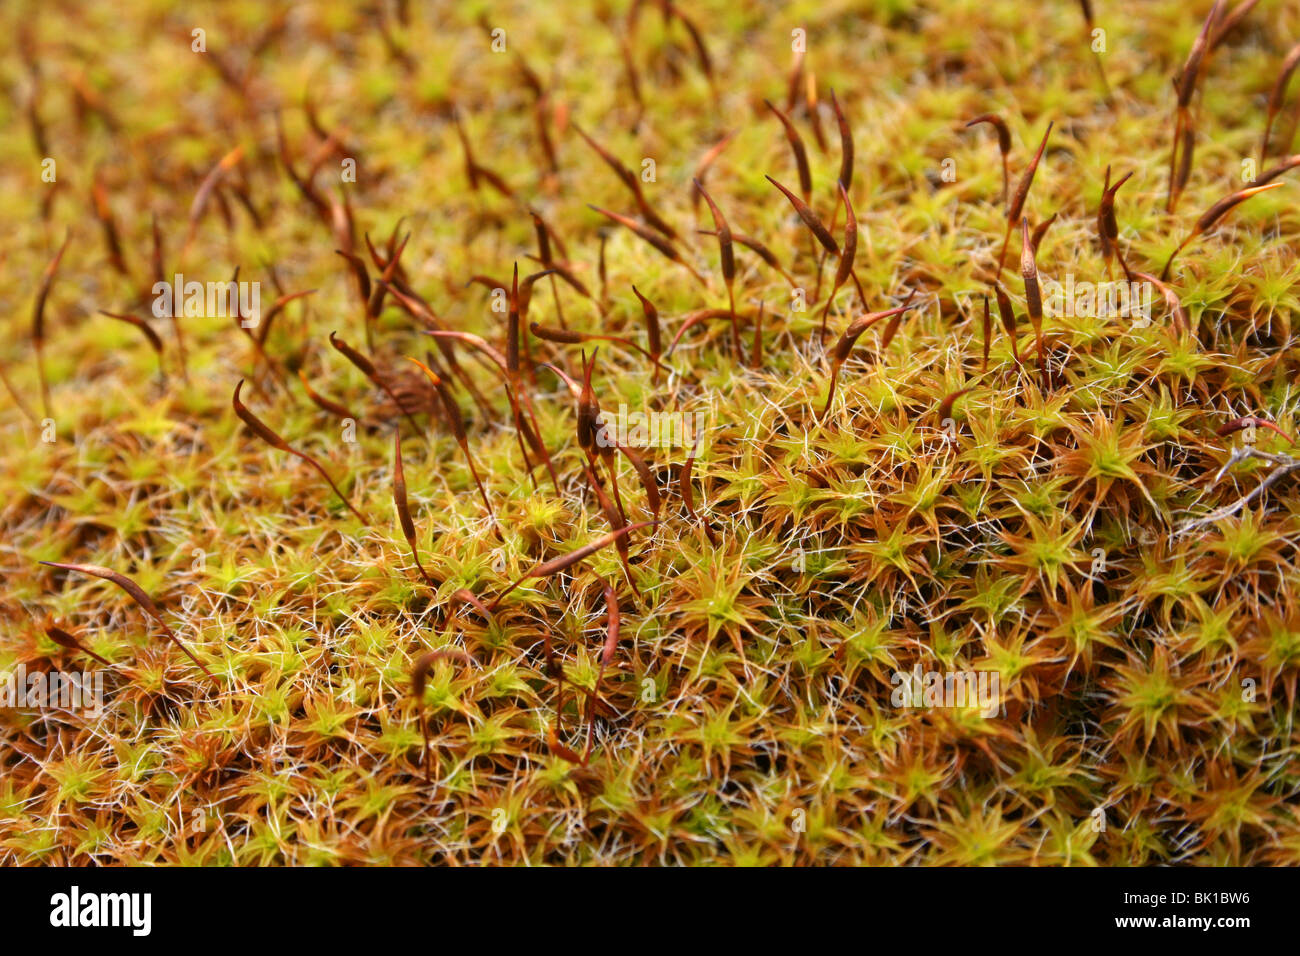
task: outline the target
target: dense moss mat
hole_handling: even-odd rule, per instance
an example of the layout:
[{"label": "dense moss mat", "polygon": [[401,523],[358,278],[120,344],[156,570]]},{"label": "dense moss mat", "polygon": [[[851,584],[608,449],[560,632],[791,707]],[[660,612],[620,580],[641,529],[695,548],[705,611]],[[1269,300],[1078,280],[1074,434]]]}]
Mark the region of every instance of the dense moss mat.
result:
[{"label": "dense moss mat", "polygon": [[[1300,21],[1294,6],[1265,0],[1209,43],[1188,108],[1195,146],[1184,193],[1168,211],[1175,85],[1211,7],[1208,2],[1097,3],[1092,34],[1077,4],[986,0],[792,4],[588,5],[221,2],[9,3],[0,8],[3,240],[0,672],[104,669],[102,711],[27,706],[0,710],[0,861],[8,863],[791,863],[1288,864],[1300,859],[1295,714],[1300,618],[1293,592],[1300,498],[1289,462],[1295,422],[1296,179],[1245,200],[1176,257],[1167,282],[1185,320],[1155,286],[1149,318],[1072,311],[1030,323],[1017,227],[1001,280],[1015,314],[1015,349],[994,308],[986,371],[984,305],[1008,223],[997,136],[966,121],[992,111],[1008,124],[1012,192],[1054,123],[1023,210],[1031,230],[1055,216],[1036,252],[1041,281],[1095,283],[1122,274],[1098,246],[1098,208],[1109,166],[1121,252],[1130,269],[1156,275],[1202,214],[1286,154],[1300,90],[1289,91],[1260,167],[1267,102]],[[576,379],[597,345],[591,385],[603,409],[702,415],[703,437],[683,502],[684,444],[639,449],[661,497],[661,523],[630,535],[557,574],[526,580],[486,616],[458,591],[489,605],[531,567],[596,541],[618,523],[584,476],[574,397],[545,361]],[[556,479],[520,435],[494,360],[462,340],[450,345],[469,382],[448,374],[495,523],[416,358],[448,364],[425,325],[477,334],[504,356],[511,269],[528,279],[543,258],[568,271],[532,283],[523,322],[624,338],[565,345],[528,336],[515,391],[529,400]],[[837,268],[766,176],[800,192],[791,146],[765,100],[788,112],[810,158],[813,212],[844,247],[840,141],[830,91],[852,127],[856,260],[819,331]],[[156,276],[225,283],[234,272],[261,290],[257,327],[205,312],[172,323],[151,313]],[[995,673],[998,706],[899,706],[897,674]],[[690,184],[706,158],[705,184],[732,232],[761,241],[790,278],[735,242],[736,353],[713,218]],[[113,583],[39,561],[101,565],[136,581],[211,678]],[[830,350],[855,317],[906,302],[902,319],[873,323],[855,343],[826,416]],[[238,420],[230,399],[239,380],[248,411],[323,468],[363,517],[353,514],[310,464],[273,447]],[[657,376],[636,287],[659,311],[664,347],[699,310],[724,310],[689,327]],[[652,520],[649,496],[629,458],[612,459],[628,522]],[[398,429],[421,566],[417,569],[394,506],[394,431]],[[588,205],[668,226],[677,263]],[[379,388],[330,345],[329,333],[373,357]],[[603,675],[608,585],[616,596],[621,631]],[[411,694],[413,662],[438,647],[460,650],[430,663],[420,701]],[[363,266],[380,314],[368,322],[347,248]],[[646,209],[577,128],[626,166]],[[113,664],[111,669],[49,637],[53,626]],[[540,256],[529,208],[552,229],[550,257]],[[100,311],[137,315],[159,337],[160,357],[140,329]],[[356,426],[310,400],[299,373]],[[69,237],[41,308],[42,275]],[[386,287],[381,268],[410,233]]]}]

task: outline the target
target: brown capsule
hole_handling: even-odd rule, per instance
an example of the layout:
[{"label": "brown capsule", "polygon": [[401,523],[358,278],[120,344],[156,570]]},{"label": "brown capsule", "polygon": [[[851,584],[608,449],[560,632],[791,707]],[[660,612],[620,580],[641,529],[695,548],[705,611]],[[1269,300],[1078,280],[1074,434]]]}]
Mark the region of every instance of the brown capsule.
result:
[{"label": "brown capsule", "polygon": [[1025,289],[1028,315],[1035,331],[1040,368],[1040,375],[1044,384],[1044,388],[1048,387],[1048,370],[1044,342],[1042,333],[1043,311],[1041,294],[1036,263],[1027,220],[1022,218],[1022,247],[1021,266]]},{"label": "brown capsule", "polygon": [[136,582],[114,570],[96,565],[40,561],[44,565],[100,578],[109,581],[126,592],[139,607],[162,628],[166,637],[184,653],[211,679],[215,680],[213,675],[179,639],[167,624],[156,604]]},{"label": "brown capsule", "polygon": [[591,555],[613,543],[621,537],[650,526],[653,522],[641,522],[626,526],[606,534],[571,552],[538,564],[514,582],[493,601],[486,609],[489,613],[494,611],[505,597],[526,580],[533,578],[548,577],[568,569]]},{"label": "brown capsule", "polygon": [[92,204],[96,218],[100,221],[111,264],[121,274],[129,277],[130,273],[125,263],[117,225],[109,204],[106,190],[96,169],[92,183]]},{"label": "brown capsule", "polygon": [[678,236],[675,230],[655,212],[644,196],[639,177],[587,134],[577,123],[573,123],[573,128],[617,175],[620,180],[632,193],[640,213],[647,223],[670,240],[676,240]]},{"label": "brown capsule", "polygon": [[836,183],[846,212],[846,219],[843,250],[840,256],[831,291],[823,307],[821,319],[821,333],[825,334],[826,320],[830,306],[839,290],[853,273],[858,237],[858,221],[843,183]]},{"label": "brown capsule", "polygon": [[1267,155],[1270,135],[1276,116],[1284,104],[1287,88],[1294,72],[1300,65],[1300,42],[1290,49],[1284,60],[1279,75],[1270,93],[1267,105],[1267,117],[1260,148],[1260,163],[1263,163]]},{"label": "brown capsule", "polygon": [[957,399],[979,387],[978,383],[951,393],[944,397],[937,409],[938,419],[941,425],[946,421],[951,418],[954,404]]},{"label": "brown capsule", "polygon": [[1057,218],[1058,213],[1054,212],[1050,217],[1042,222],[1034,229],[1031,240],[1032,248],[1036,256],[1043,239]]},{"label": "brown capsule", "polygon": [[276,111],[275,118],[278,153],[281,165],[301,195],[324,221],[328,222],[331,216],[328,204],[311,183],[300,176],[295,170],[285,137],[280,112]]},{"label": "brown capsule", "polygon": [[518,267],[516,262],[514,266],[511,288],[508,299],[507,339],[506,344],[506,363],[507,369],[512,376],[517,376],[520,369],[519,291],[518,284]]},{"label": "brown capsule", "polygon": [[164,282],[164,245],[161,228],[158,222],[156,213],[151,213],[151,240],[150,269],[156,282]]},{"label": "brown capsule", "polygon": [[729,304],[732,316],[732,335],[734,351],[738,356],[741,350],[738,324],[735,314],[734,286],[735,268],[734,248],[731,231],[724,215],[700,182],[696,179],[695,186],[704,197],[710,209],[713,218],[720,251],[720,265],[727,291]]},{"label": "brown capsule", "polygon": [[1216,0],[1201,29],[1190,51],[1184,66],[1175,81],[1178,107],[1183,110],[1187,109],[1190,105],[1199,76],[1202,61],[1207,50],[1210,34],[1218,20],[1226,0]]},{"label": "brown capsule", "polygon": [[1108,165],[1106,173],[1106,181],[1099,206],[1097,226],[1103,259],[1109,270],[1112,254],[1119,254],[1121,266],[1128,277],[1129,271],[1123,256],[1119,251],[1117,243],[1119,232],[1114,206],[1117,191],[1134,175],[1131,171],[1112,185],[1110,181],[1110,168]]},{"label": "brown capsule", "polygon": [[1198,218],[1195,224],[1195,232],[1202,234],[1213,228],[1224,215],[1241,203],[1255,195],[1285,185],[1282,183],[1270,183],[1241,190],[1217,202]]},{"label": "brown capsule", "polygon": [[832,87],[830,94],[832,107],[837,123],[841,145],[841,161],[839,177],[838,181],[845,191],[851,188],[854,162],[854,147],[850,125],[836,98],[835,92]]},{"label": "brown capsule", "polygon": [[464,418],[459,405],[448,384],[442,377],[438,376],[435,386],[444,409],[448,423],[452,430],[454,440],[464,446],[467,442],[467,435],[464,422]]},{"label": "brown capsule", "polygon": [[628,37],[618,32],[617,37],[619,44],[621,56],[627,76],[629,90],[640,112],[645,109],[645,105],[641,90],[639,74]]},{"label": "brown capsule", "polygon": [[667,354],[671,356],[679,342],[688,330],[703,322],[721,319],[731,320],[734,316],[730,309],[709,308],[697,310],[687,314],[668,346]]},{"label": "brown capsule", "polygon": [[829,354],[833,365],[846,361],[858,339],[865,331],[877,322],[886,318],[892,318],[901,314],[912,307],[911,300],[915,295],[915,289],[903,305],[886,310],[863,315],[851,322]]},{"label": "brown capsule", "polygon": [[765,178],[784,194],[800,217],[815,237],[828,252],[838,256],[840,251],[836,241],[824,224],[812,209],[768,174]]},{"label": "brown capsule", "polygon": [[1116,192],[1132,175],[1131,171],[1122,179],[1115,183],[1112,189],[1110,182],[1111,167],[1107,165],[1102,197],[1099,204],[1097,224],[1098,233],[1105,256],[1109,258],[1111,245],[1118,236],[1118,229],[1117,222],[1114,212],[1114,201]]},{"label": "brown capsule", "polygon": [[[733,231],[732,238],[735,243],[749,249],[761,258],[764,263],[776,271],[794,287],[798,284],[782,266],[773,252],[758,239],[748,235]],[[701,235],[716,236],[716,230],[697,230]]]},{"label": "brown capsule", "polygon": [[993,287],[998,305],[1000,321],[1010,340],[1014,358],[1018,365],[1020,361],[1017,346],[1017,335],[1015,315],[1010,298],[999,282],[994,282]]},{"label": "brown capsule", "polygon": [[780,110],[768,100],[763,101],[782,123],[794,158],[799,179],[800,189],[806,203],[811,202],[812,184],[810,169],[806,149],[798,131],[785,113]]},{"label": "brown capsule", "polygon": [[1008,209],[1008,219],[1004,242],[999,258],[997,273],[999,277],[1003,269],[1010,236],[1015,224],[1022,218],[1022,211],[1034,178],[1035,174],[1054,124],[1052,120],[1048,125],[1035,156],[1021,177]]},{"label": "brown capsule", "polygon": [[702,71],[712,84],[713,78],[712,61],[702,34],[691,19],[686,16],[677,5],[669,0],[665,0],[666,8],[682,25],[690,38]]},{"label": "brown capsule", "polygon": [[1244,19],[1260,0],[1241,0],[1228,14],[1223,17],[1209,44],[1209,51],[1211,55],[1226,38]]},{"label": "brown capsule", "polygon": [[401,453],[401,442],[400,431],[395,429],[394,434],[395,457],[394,462],[394,501],[401,528],[411,550],[414,561],[422,577],[431,588],[436,588],[436,584],[421,564],[418,551],[416,530],[409,509],[406,484]]},{"label": "brown capsule", "polygon": [[[913,290],[903,305],[890,309],[861,316],[850,323],[829,354],[831,373],[827,398],[821,417],[825,417],[831,406],[835,392],[841,367],[850,355],[857,340],[867,329],[882,319],[889,318],[895,332],[898,326],[894,320],[900,319],[903,313],[912,307],[912,302],[917,290]],[[894,331],[888,331],[882,345],[882,351],[893,335]]]},{"label": "brown capsule", "polygon": [[583,333],[568,330],[548,328],[533,322],[529,326],[533,335],[540,339],[561,344],[579,344],[587,340],[587,336]]},{"label": "brown capsule", "polygon": [[414,550],[416,538],[416,531],[409,510],[406,485],[401,455],[400,438],[400,433],[395,431],[394,497],[400,525],[404,535]]},{"label": "brown capsule", "polygon": [[667,240],[627,217],[588,203],[588,208],[629,229],[670,260],[684,266],[702,284],[706,284],[703,279],[680,255],[674,246]]},{"label": "brown capsule", "polygon": [[455,129],[462,148],[467,179],[471,190],[477,192],[479,188],[478,169],[474,159],[471,145],[461,119],[459,108],[452,106],[452,116]]},{"label": "brown capsule", "polygon": [[530,210],[530,214],[533,221],[538,247],[538,260],[548,266],[552,257],[548,230],[542,219],[537,213]]},{"label": "brown capsule", "polygon": [[612,341],[637,351],[651,359],[657,361],[648,351],[626,337],[596,333],[589,333],[544,327],[530,322],[529,327],[533,335],[541,339],[559,344],[579,344],[589,341]]},{"label": "brown capsule", "polygon": [[240,392],[243,382],[242,378],[236,388],[232,401],[232,406],[238,417],[262,440],[273,447],[281,451],[292,452],[291,448],[286,441],[266,425],[244,406],[240,398]]},{"label": "brown capsule", "polygon": [[1235,432],[1249,427],[1264,428],[1271,430],[1285,438],[1290,444],[1295,445],[1294,441],[1289,434],[1272,422],[1254,415],[1250,415],[1237,418],[1230,421],[1215,431],[1217,436],[1224,437]]},{"label": "brown capsule", "polygon": [[370,360],[343,340],[337,337],[337,333],[332,331],[328,337],[332,346],[343,355],[371,381],[376,382],[380,379],[376,368]]},{"label": "brown capsule", "polygon": [[[391,252],[383,266],[380,278],[375,286],[367,307],[367,316],[371,319],[377,318],[381,314],[383,306],[383,301],[389,286],[398,272],[400,259],[410,237],[409,232],[402,240],[400,246]],[[378,258],[371,247],[372,258],[378,263]],[[369,238],[366,234],[366,241],[369,246]]]},{"label": "brown capsule", "polygon": [[550,270],[583,297],[595,301],[589,290],[566,264],[557,259],[549,263]]},{"label": "brown capsule", "polygon": [[265,315],[261,319],[258,335],[259,342],[265,343],[273,320],[290,302],[314,294],[317,290],[312,289],[279,296]]},{"label": "brown capsule", "polygon": [[616,157],[591,137],[586,132],[576,121],[570,125],[588,145],[606,164],[629,190],[635,193],[641,189],[635,174]]},{"label": "brown capsule", "polygon": [[987,113],[976,117],[965,124],[968,129],[978,124],[987,124],[993,127],[997,135],[1000,153],[1005,156],[1010,153],[1012,145],[1010,131],[1006,123],[997,114]]},{"label": "brown capsule", "polygon": [[705,188],[697,178],[694,184],[709,206],[715,225],[715,234],[719,243],[721,269],[724,280],[729,286],[734,282],[735,270],[734,250],[731,231],[725,217]]},{"label": "brown capsule", "polygon": [[242,378],[237,385],[232,398],[232,406],[237,415],[256,435],[276,449],[289,453],[311,465],[325,480],[334,492],[363,524],[367,523],[366,518],[351,503],[316,459],[309,455],[293,448],[281,437],[267,426],[242,404],[240,394],[244,380]]},{"label": "brown capsule", "polygon": [[1041,322],[1042,316],[1042,303],[1036,262],[1029,229],[1027,219],[1022,219],[1022,244],[1021,267],[1022,275],[1024,279],[1028,313],[1032,322]]},{"label": "brown capsule", "polygon": [[1008,161],[1012,143],[1010,131],[1005,122],[998,115],[991,113],[985,113],[965,123],[967,128],[980,124],[985,123],[993,127],[996,131],[1002,166],[1003,176],[1002,203],[1006,203],[1008,198],[1009,184],[1009,168]]},{"label": "brown capsule", "polygon": [[647,497],[647,502],[652,512],[654,527],[657,528],[661,504],[661,498],[655,478],[643,458],[631,449],[619,444],[618,448],[630,462],[637,473]]},{"label": "brown capsule", "polygon": [[45,628],[46,634],[57,644],[67,649],[79,651],[108,667],[114,666],[110,661],[86,647],[82,642],[66,631],[56,626],[50,625]]},{"label": "brown capsule", "polygon": [[1208,48],[1210,36],[1220,16],[1225,0],[1216,0],[1195,41],[1182,70],[1173,80],[1177,100],[1174,145],[1170,159],[1170,180],[1166,208],[1169,213],[1173,211],[1190,177],[1195,139],[1195,125],[1190,107],[1201,72],[1203,60]]},{"label": "brown capsule", "polygon": [[1021,214],[1039,164],[1055,121],[1050,121],[1034,157],[1020,179],[1011,204],[1008,210],[1008,221],[1013,224],[1021,218]]},{"label": "brown capsule", "polygon": [[352,418],[355,422],[358,418],[346,407],[317,393],[311,385],[304,369],[298,368],[298,376],[310,400],[323,410],[343,419]]},{"label": "brown capsule", "polygon": [[1254,185],[1264,185],[1300,165],[1300,153],[1289,157],[1281,163],[1276,166],[1271,168],[1259,176],[1255,181]]},{"label": "brown capsule", "polygon": [[54,279],[70,240],[70,230],[59,249],[43,271],[33,308],[32,321],[32,336],[35,347],[43,406],[47,418],[50,414],[48,382],[44,366],[44,353],[45,331],[44,321],[46,301]]},{"label": "brown capsule", "polygon": [[1191,242],[1211,229],[1231,210],[1241,203],[1255,195],[1285,185],[1281,182],[1271,182],[1267,184],[1252,187],[1235,192],[1215,203],[1197,219],[1192,231],[1170,255],[1160,276],[1162,280],[1167,279],[1170,267],[1176,256]]},{"label": "brown capsule", "polygon": [[413,428],[419,428],[410,409],[395,392],[387,377],[380,374],[378,370],[368,358],[338,337],[336,332],[330,332],[329,339],[332,346],[342,354],[376,386],[386,393],[397,409],[401,410]]},{"label": "brown capsule", "polygon": [[578,403],[577,416],[577,438],[579,446],[586,451],[593,453],[597,446],[597,432],[600,427],[600,408],[591,384],[591,378],[594,368],[596,352],[594,351],[589,362],[584,352],[582,357],[584,374],[584,379]]},{"label": "brown capsule", "polygon": [[190,244],[209,200],[221,179],[243,158],[243,145],[237,146],[226,154],[221,159],[204,178],[199,187],[189,209],[186,247]]},{"label": "brown capsule", "polygon": [[846,219],[843,250],[839,260],[834,282],[835,291],[844,284],[852,273],[855,261],[858,238],[858,221],[847,191],[847,187],[844,183],[840,183],[839,188],[841,199],[845,207]]},{"label": "brown capsule", "polygon": [[144,334],[152,349],[161,357],[163,349],[163,344],[160,338],[150,325],[142,319],[132,314],[116,313],[100,310],[100,314],[125,322],[134,326]]},{"label": "brown capsule", "polygon": [[651,356],[657,360],[662,353],[661,342],[661,334],[659,314],[657,309],[633,284],[632,288],[642,305],[646,324],[648,345]]},{"label": "brown capsule", "polygon": [[362,305],[368,305],[371,293],[371,284],[368,272],[364,262],[358,255],[337,248],[335,252],[346,260],[352,268]]},{"label": "brown capsule", "polygon": [[468,467],[489,515],[495,523],[496,519],[494,510],[487,495],[469,448],[463,417],[460,409],[445,380],[424,363],[408,356],[408,360],[418,366],[435,387],[456,441],[466,459]]},{"label": "brown capsule", "polygon": [[901,324],[903,317],[902,313],[898,313],[891,317],[881,337],[880,344],[880,352],[883,354],[887,349],[893,338],[896,334]]}]

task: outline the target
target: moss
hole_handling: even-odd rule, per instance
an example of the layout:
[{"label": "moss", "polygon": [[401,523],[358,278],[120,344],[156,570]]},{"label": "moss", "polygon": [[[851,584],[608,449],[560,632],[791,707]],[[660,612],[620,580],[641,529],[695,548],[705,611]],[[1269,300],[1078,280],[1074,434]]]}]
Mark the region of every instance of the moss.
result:
[{"label": "moss", "polygon": [[[972,118],[992,111],[1008,123],[1012,190],[1055,122],[1023,209],[1031,228],[1056,215],[1035,256],[1043,280],[1096,283],[1122,273],[1100,255],[1095,225],[1104,182],[1135,172],[1115,199],[1119,249],[1131,270],[1158,275],[1203,212],[1245,183],[1242,160],[1258,160],[1265,100],[1300,18],[1287,4],[1262,4],[1207,58],[1196,96],[1197,147],[1186,187],[1170,210],[1168,170],[1175,120],[1168,80],[1201,29],[1184,3],[1097,4],[1108,51],[1094,56],[1072,5],[922,0],[840,7],[801,1],[775,15],[715,0],[682,6],[710,52],[709,75],[680,17],[578,4],[561,19],[491,0],[438,14],[325,1],[274,19],[257,0],[194,3],[183,17],[135,0],[105,13],[5,4],[0,22],[41,65],[7,64],[0,119],[29,133],[0,140],[0,187],[11,200],[4,301],[0,673],[105,667],[104,711],[0,709],[0,862],[240,865],[395,863],[1296,864],[1300,849],[1288,752],[1300,659],[1300,614],[1295,605],[1295,276],[1300,224],[1289,179],[1239,205],[1175,257],[1166,282],[1187,320],[1153,287],[1151,322],[1081,310],[1044,319],[1041,363],[1013,233],[1005,271],[996,270],[1007,218],[997,137]],[[683,502],[686,447],[636,447],[655,485],[657,513],[637,468],[620,453],[592,488],[576,429],[578,397],[543,361],[582,385],[581,356],[598,348],[592,392],[605,411],[704,414],[705,432]],[[785,109],[795,27],[808,43],[790,114],[810,159],[812,212],[845,248],[833,88],[855,138],[851,199],[859,223],[853,273],[820,319],[838,269],[767,175],[795,189],[800,177],[785,134],[762,100]],[[184,358],[171,321],[152,316],[154,221],[163,276],[258,282],[267,337],[224,316],[183,316]],[[729,307],[715,222],[691,184],[698,174],[731,228],[768,246],[781,272],[740,242],[734,246],[738,355],[726,313],[689,328],[656,372],[638,289],[657,307],[665,349],[693,312]],[[896,704],[901,675],[976,670],[998,675],[997,711]],[[523,322],[570,331],[572,345],[530,336],[517,377],[475,344],[421,334],[433,328],[473,334],[504,357],[513,265],[532,288]],[[210,680],[121,589],[38,561],[104,565],[138,583]],[[864,330],[848,350],[828,412],[829,354],[855,318],[906,302],[914,307]],[[358,256],[373,287],[405,238],[382,308],[371,316],[340,248]],[[587,205],[667,224],[678,262]],[[467,458],[440,398],[406,356],[437,362],[464,421]],[[637,530],[552,574],[532,575],[622,524],[612,492]],[[248,411],[329,475],[259,438],[230,407],[238,381]],[[415,555],[394,496],[393,431],[399,431]],[[43,276],[65,235],[71,237],[45,296],[40,362],[32,338]],[[1009,336],[993,298],[987,344],[982,299],[997,278],[1016,313]],[[371,358],[369,376],[329,344],[331,331]],[[159,354],[139,328],[99,311],[139,315],[160,338]],[[544,263],[529,208],[554,232]],[[548,451],[520,437],[513,399]],[[611,589],[622,638],[606,651]],[[437,648],[417,699],[412,666]],[[191,52],[188,20],[207,31],[207,52]],[[574,124],[630,172],[616,175]],[[239,146],[203,202],[199,185]],[[812,78],[820,104],[815,124],[802,95]],[[1265,167],[1285,148],[1278,118]],[[625,33],[640,98],[619,50]],[[91,29],[93,46],[60,41]]]}]

